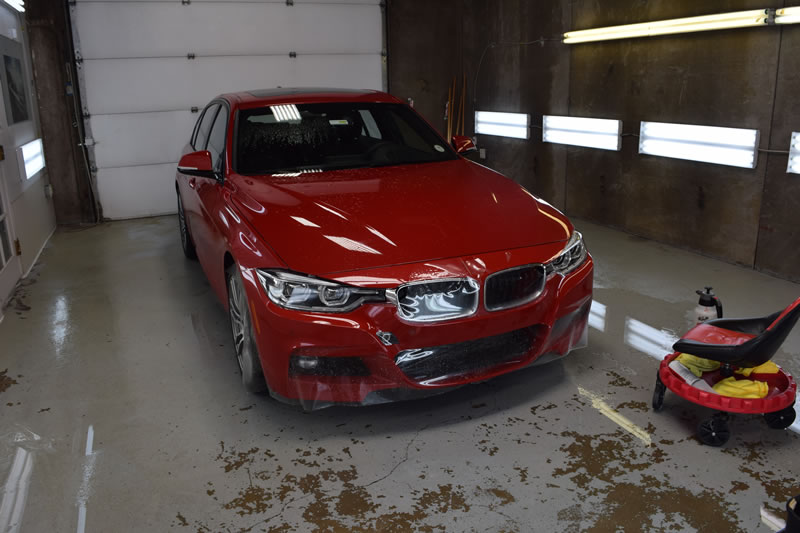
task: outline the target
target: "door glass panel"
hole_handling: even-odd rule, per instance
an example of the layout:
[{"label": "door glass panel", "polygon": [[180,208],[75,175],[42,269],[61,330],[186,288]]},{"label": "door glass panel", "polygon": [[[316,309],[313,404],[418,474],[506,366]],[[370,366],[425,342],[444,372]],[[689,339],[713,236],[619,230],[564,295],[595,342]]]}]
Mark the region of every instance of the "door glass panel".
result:
[{"label": "door glass panel", "polygon": [[10,125],[29,120],[26,80],[22,60],[18,57],[3,55],[5,71],[5,77],[7,85],[7,92],[5,101],[7,116]]},{"label": "door glass panel", "polygon": [[10,245],[7,227],[7,222],[5,214],[4,200],[2,193],[2,183],[0,183],[0,269],[2,269],[10,258]]},{"label": "door glass panel", "polygon": [[224,107],[218,115],[208,139],[207,150],[211,153],[212,161],[212,168],[215,170],[221,170],[221,154],[224,152],[227,128],[227,114]]},{"label": "door glass panel", "polygon": [[7,221],[3,219],[0,223],[0,246],[2,249],[2,257],[0,257],[0,267],[4,266],[7,261],[11,258],[11,251],[9,237],[7,229]]},{"label": "door glass panel", "polygon": [[207,108],[200,123],[195,141],[194,148],[199,151],[206,149],[206,141],[218,108],[219,108],[219,104],[213,104]]}]

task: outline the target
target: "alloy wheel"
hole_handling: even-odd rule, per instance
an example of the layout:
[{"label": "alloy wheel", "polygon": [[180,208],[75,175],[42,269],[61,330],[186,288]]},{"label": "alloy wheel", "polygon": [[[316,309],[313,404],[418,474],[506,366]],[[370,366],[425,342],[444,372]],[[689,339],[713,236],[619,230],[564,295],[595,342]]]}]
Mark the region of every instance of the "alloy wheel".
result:
[{"label": "alloy wheel", "polygon": [[187,224],[185,212],[180,193],[177,193],[177,203],[179,228],[182,250],[187,259],[196,259],[196,251],[190,235],[188,226]]},{"label": "alloy wheel", "polygon": [[180,195],[178,195],[178,213],[179,227],[182,247],[187,250],[188,237],[184,211]]},{"label": "alloy wheel", "polygon": [[245,307],[246,303],[244,299],[243,289],[237,275],[231,275],[229,279],[229,306],[230,320],[234,342],[234,347],[240,369],[244,371],[244,357],[248,356],[247,352],[249,345],[246,338],[249,333],[247,320],[245,314]]}]

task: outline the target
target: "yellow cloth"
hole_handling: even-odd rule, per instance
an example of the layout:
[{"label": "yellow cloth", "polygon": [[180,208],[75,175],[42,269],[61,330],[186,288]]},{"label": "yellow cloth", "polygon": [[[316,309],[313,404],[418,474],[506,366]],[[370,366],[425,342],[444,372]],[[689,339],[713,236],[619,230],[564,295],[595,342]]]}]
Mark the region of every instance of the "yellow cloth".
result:
[{"label": "yellow cloth", "polygon": [[683,353],[676,358],[676,359],[688,369],[697,377],[701,377],[704,372],[717,370],[721,366],[719,362],[714,361],[698,357],[690,354]]},{"label": "yellow cloth", "polygon": [[759,366],[751,368],[742,368],[737,370],[736,373],[749,377],[751,373],[762,374],[776,374],[780,371],[779,366],[772,362],[773,361],[769,361]]},{"label": "yellow cloth", "polygon": [[713,387],[714,391],[721,395],[731,397],[751,399],[758,399],[766,397],[769,391],[769,387],[767,383],[761,381],[745,380],[737,380],[733,377],[729,377],[717,382]]}]

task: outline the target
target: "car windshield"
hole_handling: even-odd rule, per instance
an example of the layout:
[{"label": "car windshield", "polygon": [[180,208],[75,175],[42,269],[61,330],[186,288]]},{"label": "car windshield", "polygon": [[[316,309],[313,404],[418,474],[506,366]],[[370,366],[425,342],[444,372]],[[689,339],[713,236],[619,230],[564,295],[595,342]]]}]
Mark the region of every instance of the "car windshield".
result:
[{"label": "car windshield", "polygon": [[287,172],[320,171],[435,162],[456,159],[456,155],[427,124],[405,105],[380,103],[317,103],[319,104],[277,105],[239,111],[236,144],[236,171],[246,175],[271,174]]}]

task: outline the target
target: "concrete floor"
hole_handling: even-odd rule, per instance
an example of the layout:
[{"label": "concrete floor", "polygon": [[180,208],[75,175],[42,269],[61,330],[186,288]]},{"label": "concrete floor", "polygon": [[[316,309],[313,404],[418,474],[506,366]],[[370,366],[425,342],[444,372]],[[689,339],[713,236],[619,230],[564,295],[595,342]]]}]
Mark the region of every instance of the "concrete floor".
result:
[{"label": "concrete floor", "polygon": [[[0,507],[1,531],[190,531],[479,531],[771,531],[760,520],[761,505],[779,515],[789,497],[798,492],[798,433],[771,430],[756,416],[737,416],[730,424],[734,435],[722,450],[700,445],[692,433],[707,412],[667,393],[664,411],[655,415],[649,407],[657,365],[675,336],[685,331],[697,288],[711,283],[724,301],[727,316],[768,314],[800,296],[800,286],[579,221],[597,264],[595,301],[588,347],[561,361],[425,400],[364,408],[331,408],[310,414],[243,391],[229,340],[226,315],[215,299],[198,264],[183,260],[173,216],[108,224],[78,232],[58,231],[31,277],[22,283],[0,326],[0,480],[6,480]],[[800,375],[800,327],[775,359],[795,375]],[[21,527],[2,528],[21,519]]]}]

